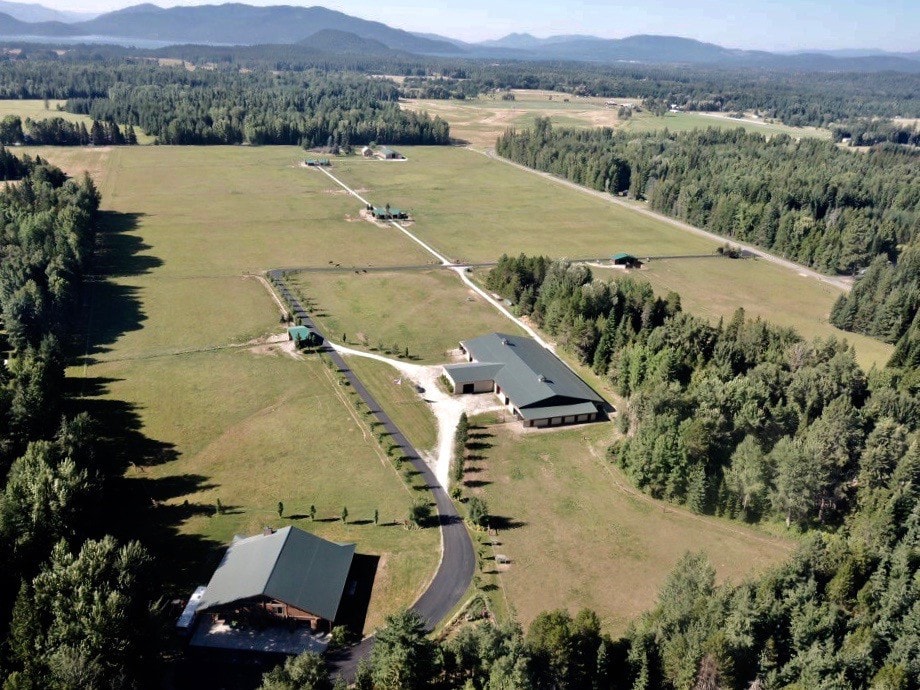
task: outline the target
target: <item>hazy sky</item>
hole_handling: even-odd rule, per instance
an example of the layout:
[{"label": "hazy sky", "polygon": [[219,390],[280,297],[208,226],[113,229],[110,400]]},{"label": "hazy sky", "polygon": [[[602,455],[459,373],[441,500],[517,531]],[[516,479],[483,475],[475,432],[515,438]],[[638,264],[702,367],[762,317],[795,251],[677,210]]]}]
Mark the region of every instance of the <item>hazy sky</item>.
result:
[{"label": "hazy sky", "polygon": [[[413,31],[428,31],[466,40],[497,38],[515,30],[540,36],[564,33],[586,33],[614,38],[640,33],[653,33],[684,36],[732,47],[783,50],[806,48],[824,49],[866,47],[900,51],[920,51],[920,0],[701,0],[634,0],[630,2],[590,0],[467,0],[446,2],[427,0],[245,0],[256,5],[288,4],[320,5]],[[142,0],[36,0],[47,6],[67,10],[107,11],[136,3]],[[206,2],[160,0],[157,5],[219,4],[213,0]]]}]

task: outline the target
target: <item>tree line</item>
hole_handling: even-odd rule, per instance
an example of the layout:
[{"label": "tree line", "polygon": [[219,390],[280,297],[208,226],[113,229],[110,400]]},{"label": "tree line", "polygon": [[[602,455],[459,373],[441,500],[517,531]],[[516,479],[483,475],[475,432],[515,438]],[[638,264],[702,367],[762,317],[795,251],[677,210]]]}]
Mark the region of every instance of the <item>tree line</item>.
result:
[{"label": "tree line", "polygon": [[156,618],[149,603],[154,599],[147,551],[137,542],[121,544],[105,533],[110,515],[102,514],[112,475],[119,473],[102,449],[99,426],[86,414],[64,404],[65,372],[84,276],[92,258],[100,197],[89,176],[77,182],[40,158],[23,157],[14,176],[9,152],[0,148],[0,165],[20,182],[0,189],[0,253],[0,307],[7,350],[0,373],[0,543],[5,565],[0,571],[0,615],[4,622],[4,643],[0,650],[0,672],[6,689],[70,688],[75,687],[122,688],[139,686],[155,659]]},{"label": "tree line", "polygon": [[71,99],[67,101],[67,111],[89,115],[95,119],[127,123],[140,127],[162,144],[198,145],[247,143],[256,145],[273,144],[345,147],[379,141],[395,144],[449,144],[449,125],[441,119],[402,110],[398,103],[398,91],[391,83],[359,77],[338,76],[309,73],[280,75],[216,73],[208,85],[190,86],[177,84],[113,85],[105,98]]},{"label": "tree line", "polygon": [[647,200],[652,208],[718,234],[754,244],[824,272],[855,275],[866,268],[866,274],[848,296],[841,297],[830,318],[840,328],[863,332],[893,343],[903,336],[916,316],[920,291],[920,263],[916,260],[920,229],[920,151],[885,144],[859,156],[810,137],[798,141],[783,135],[769,137],[741,130],[710,129],[680,133],[633,134],[604,129],[578,131],[553,128],[547,119],[539,119],[531,130],[506,132],[497,140],[497,153],[516,162],[559,175],[593,189]]},{"label": "tree line", "polygon": [[920,397],[898,386],[898,379],[888,371],[866,376],[856,362],[852,348],[834,339],[805,342],[792,330],[745,318],[743,310],[716,326],[682,311],[678,294],[656,297],[648,284],[627,278],[611,281],[594,280],[590,268],[541,258],[505,256],[488,275],[487,287],[513,302],[518,312],[527,316],[601,376],[605,376],[630,403],[618,416],[626,438],[609,449],[610,458],[622,467],[638,487],[656,497],[683,503],[699,512],[727,515],[749,520],[778,519],[801,526],[841,524],[861,501],[861,495],[889,476],[906,453],[920,425]]},{"label": "tree line", "polygon": [[[210,83],[212,73],[321,71],[370,75],[389,74],[411,77],[400,90],[405,97],[466,98],[509,89],[543,89],[583,96],[650,99],[690,110],[721,112],[751,112],[792,125],[828,126],[860,119],[920,118],[920,75],[889,72],[861,73],[624,64],[611,65],[560,61],[494,60],[405,55],[333,55],[304,46],[177,46],[148,50],[110,46],[69,46],[62,56],[46,45],[23,45],[21,54],[0,61],[0,98],[105,98],[112,83]],[[192,71],[156,64],[162,58],[180,59],[209,68]]]},{"label": "tree line", "polygon": [[75,146],[132,145],[137,144],[137,137],[133,126],[128,125],[123,129],[113,121],[105,121],[93,120],[88,130],[84,122],[70,122],[59,116],[38,120],[26,118],[25,123],[19,116],[9,115],[0,120],[0,145],[16,145],[20,144],[60,146]]}]

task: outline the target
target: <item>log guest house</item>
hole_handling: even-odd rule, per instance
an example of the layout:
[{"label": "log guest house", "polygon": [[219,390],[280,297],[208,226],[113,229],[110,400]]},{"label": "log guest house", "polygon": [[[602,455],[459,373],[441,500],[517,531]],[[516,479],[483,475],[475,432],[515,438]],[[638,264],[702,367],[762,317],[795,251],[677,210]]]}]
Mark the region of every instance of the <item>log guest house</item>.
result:
[{"label": "log guest house", "polygon": [[356,545],[333,543],[291,526],[276,531],[236,540],[230,545],[209,583],[197,606],[197,614],[201,616],[210,614],[218,619],[268,625],[292,622],[309,626],[314,632],[331,632],[346,585]]}]

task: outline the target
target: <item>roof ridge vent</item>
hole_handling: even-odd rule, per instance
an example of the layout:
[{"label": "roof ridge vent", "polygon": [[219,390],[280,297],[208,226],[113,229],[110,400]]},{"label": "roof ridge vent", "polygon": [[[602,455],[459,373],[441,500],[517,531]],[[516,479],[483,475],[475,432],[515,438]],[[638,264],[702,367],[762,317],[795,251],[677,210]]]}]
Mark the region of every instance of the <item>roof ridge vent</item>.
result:
[{"label": "roof ridge vent", "polygon": [[509,345],[509,342],[507,338],[506,337],[502,337],[501,340],[502,345],[506,345],[505,346]]},{"label": "roof ridge vent", "polygon": [[538,375],[538,381],[543,382],[547,381],[546,380],[546,377],[542,373]]}]

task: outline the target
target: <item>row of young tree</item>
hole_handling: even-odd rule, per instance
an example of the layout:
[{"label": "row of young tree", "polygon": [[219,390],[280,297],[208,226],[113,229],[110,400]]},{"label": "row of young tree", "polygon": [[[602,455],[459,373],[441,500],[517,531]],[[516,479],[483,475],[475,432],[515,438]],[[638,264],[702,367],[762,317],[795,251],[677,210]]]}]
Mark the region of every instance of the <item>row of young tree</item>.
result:
[{"label": "row of young tree", "polygon": [[69,99],[66,108],[71,112],[86,114],[94,118],[137,125],[163,144],[197,145],[210,144],[274,144],[301,145],[308,148],[327,145],[346,146],[381,141],[396,144],[449,144],[449,125],[441,119],[399,108],[397,88],[391,83],[359,77],[336,76],[310,72],[300,74],[215,74],[207,85],[189,86],[179,84],[145,85],[117,84],[110,89],[106,98]]},{"label": "row of young tree", "polygon": [[839,149],[831,143],[808,138],[797,141],[787,136],[767,137],[740,129],[634,134],[602,129],[579,131],[553,128],[547,119],[539,119],[531,130],[505,132],[497,142],[497,152],[513,161],[559,175],[590,188],[647,200],[652,208],[730,238],[756,244],[781,255],[829,273],[853,274],[869,269],[849,297],[842,297],[831,317],[835,325],[894,342],[903,336],[917,314],[920,274],[917,245],[920,241],[920,151],[886,144],[859,156]]},{"label": "row of young tree", "polygon": [[[64,395],[64,369],[85,273],[92,257],[100,196],[89,178],[76,182],[40,158],[21,158],[19,183],[0,190],[0,214],[4,221],[0,235],[0,310],[9,350],[0,373],[0,547],[5,555],[0,575],[0,614],[7,632],[0,653],[0,672],[6,689],[73,688],[77,687],[120,688],[136,686],[144,675],[139,669],[151,663],[156,646],[148,636],[155,628],[150,609],[149,555],[138,543],[120,544],[105,535],[104,492],[113,469],[100,449],[99,430],[86,414],[66,409]],[[4,168],[10,171],[9,152],[0,148]]]},{"label": "row of young tree", "polygon": [[127,125],[123,130],[116,122],[94,120],[88,130],[84,122],[70,122],[59,116],[38,120],[27,118],[24,123],[20,116],[10,115],[0,120],[0,144],[5,146],[22,144],[60,146],[74,146],[133,145],[137,144],[137,137],[133,126]]}]

